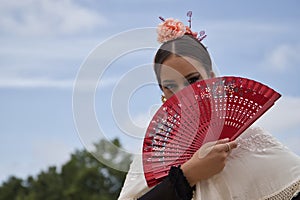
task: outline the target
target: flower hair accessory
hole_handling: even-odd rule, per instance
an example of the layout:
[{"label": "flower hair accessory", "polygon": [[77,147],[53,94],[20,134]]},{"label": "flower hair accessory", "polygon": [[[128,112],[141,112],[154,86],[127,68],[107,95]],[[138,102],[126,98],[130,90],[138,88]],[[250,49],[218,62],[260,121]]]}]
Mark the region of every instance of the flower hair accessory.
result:
[{"label": "flower hair accessory", "polygon": [[187,13],[188,18],[189,26],[185,26],[182,22],[176,19],[171,18],[165,19],[163,17],[159,17],[163,22],[157,26],[158,39],[157,37],[158,42],[162,43],[181,37],[184,35],[190,35],[196,39],[200,42],[206,37],[205,31],[200,31],[199,33],[191,31],[191,24],[192,10]]}]

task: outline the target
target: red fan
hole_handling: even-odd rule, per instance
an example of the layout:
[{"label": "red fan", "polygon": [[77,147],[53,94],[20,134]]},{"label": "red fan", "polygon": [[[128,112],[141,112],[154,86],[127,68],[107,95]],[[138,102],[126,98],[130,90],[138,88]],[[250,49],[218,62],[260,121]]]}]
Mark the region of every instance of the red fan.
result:
[{"label": "red fan", "polygon": [[160,182],[168,173],[171,166],[183,164],[206,142],[213,141],[224,138],[235,139],[253,123],[265,112],[268,110],[281,95],[272,89],[265,85],[256,81],[239,77],[218,77],[197,82],[185,88],[174,95],[165,102],[155,114],[149,125],[144,139],[143,148],[143,166],[146,180],[149,187],[153,186]]}]

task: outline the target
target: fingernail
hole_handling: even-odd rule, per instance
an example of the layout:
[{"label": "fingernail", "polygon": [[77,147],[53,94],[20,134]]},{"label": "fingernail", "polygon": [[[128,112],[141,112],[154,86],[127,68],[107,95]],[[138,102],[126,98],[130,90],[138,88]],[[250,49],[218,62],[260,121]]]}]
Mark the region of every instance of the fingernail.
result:
[{"label": "fingernail", "polygon": [[223,139],[221,140],[223,141],[229,141],[229,138],[225,138]]}]

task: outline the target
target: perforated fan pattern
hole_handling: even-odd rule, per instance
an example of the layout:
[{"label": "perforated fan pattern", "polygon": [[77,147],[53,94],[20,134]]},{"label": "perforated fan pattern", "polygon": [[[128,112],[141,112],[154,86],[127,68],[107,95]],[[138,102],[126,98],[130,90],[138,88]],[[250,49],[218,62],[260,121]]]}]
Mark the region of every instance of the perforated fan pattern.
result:
[{"label": "perforated fan pattern", "polygon": [[229,138],[233,140],[238,136],[264,113],[269,109],[280,96],[277,92],[265,85],[256,81],[239,77],[218,77],[194,83],[174,95],[164,103],[154,116],[150,123],[145,136],[143,147],[143,163],[146,180],[150,187],[160,182],[168,173],[171,166],[181,164],[188,160],[204,143],[224,138]]}]

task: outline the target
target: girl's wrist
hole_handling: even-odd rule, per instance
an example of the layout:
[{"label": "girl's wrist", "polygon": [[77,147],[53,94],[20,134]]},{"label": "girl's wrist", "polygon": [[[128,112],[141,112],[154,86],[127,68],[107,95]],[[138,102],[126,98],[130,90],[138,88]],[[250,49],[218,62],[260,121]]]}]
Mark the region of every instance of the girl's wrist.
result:
[{"label": "girl's wrist", "polygon": [[196,177],[194,173],[195,171],[196,173],[195,168],[194,170],[192,166],[191,166],[189,161],[188,161],[182,165],[181,168],[181,169],[183,173],[190,185],[192,187],[200,180],[196,180],[197,175]]}]

